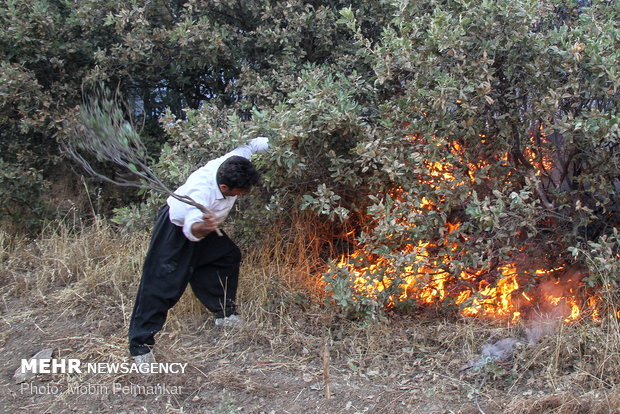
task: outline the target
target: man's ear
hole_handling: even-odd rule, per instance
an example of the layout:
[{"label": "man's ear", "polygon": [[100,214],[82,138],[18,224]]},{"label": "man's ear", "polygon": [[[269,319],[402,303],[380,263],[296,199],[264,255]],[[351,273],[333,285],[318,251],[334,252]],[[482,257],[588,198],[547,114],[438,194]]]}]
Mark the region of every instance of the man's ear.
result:
[{"label": "man's ear", "polygon": [[224,194],[229,191],[230,187],[225,184],[219,184],[219,188],[222,193],[223,194]]}]

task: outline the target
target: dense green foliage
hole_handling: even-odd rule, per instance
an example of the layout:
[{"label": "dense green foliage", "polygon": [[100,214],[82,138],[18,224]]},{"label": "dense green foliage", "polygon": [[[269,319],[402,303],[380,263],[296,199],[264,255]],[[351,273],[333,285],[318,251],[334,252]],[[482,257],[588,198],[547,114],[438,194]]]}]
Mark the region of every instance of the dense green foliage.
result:
[{"label": "dense green foliage", "polygon": [[6,28],[0,36],[3,54],[1,81],[2,163],[7,178],[0,182],[4,191],[11,191],[15,200],[37,189],[25,178],[23,190],[4,189],[11,177],[50,171],[47,156],[41,164],[42,154],[56,154],[56,139],[63,139],[63,123],[81,101],[82,82],[104,81],[119,87],[144,126],[143,134],[155,155],[161,149],[157,170],[171,184],[181,182],[195,166],[257,135],[271,136],[274,149],[257,161],[264,172],[265,190],[256,196],[246,212],[274,219],[303,208],[334,221],[334,235],[325,235],[326,241],[344,229],[354,229],[355,242],[365,253],[356,258],[361,269],[381,255],[390,265],[365,272],[370,284],[389,279],[389,286],[375,297],[359,297],[349,270],[335,268],[325,278],[338,303],[359,310],[376,309],[400,294],[400,280],[406,272],[424,276],[428,267],[458,275],[464,272],[482,271],[491,281],[497,267],[511,260],[530,261],[520,267],[525,274],[540,265],[584,260],[589,263],[618,260],[615,230],[618,227],[620,6],[614,1],[520,0],[391,1],[4,1],[0,18]]},{"label": "dense green foliage", "polygon": [[[158,121],[167,109],[178,119],[186,119],[185,110],[197,110],[207,104],[220,110],[228,110],[244,119],[251,117],[252,108],[275,105],[297,87],[296,76],[305,63],[338,62],[351,48],[350,36],[345,27],[334,24],[342,4],[336,1],[307,3],[299,1],[283,4],[273,1],[229,1],[203,2],[192,0],[116,1],[29,0],[25,1],[1,0],[0,21],[4,29],[0,36],[1,61],[0,66],[0,120],[3,132],[0,142],[0,155],[11,171],[6,177],[41,173],[42,179],[9,191],[17,203],[41,205],[40,209],[26,213],[42,219],[46,199],[38,199],[39,192],[67,172],[66,164],[59,156],[57,141],[63,139],[65,121],[75,116],[75,107],[82,102],[82,85],[103,81],[113,88],[118,87],[132,107],[134,120],[140,125],[148,148],[156,155],[166,138]],[[380,6],[360,5],[364,14],[384,17]],[[18,220],[24,209],[12,209],[3,219]]]}]

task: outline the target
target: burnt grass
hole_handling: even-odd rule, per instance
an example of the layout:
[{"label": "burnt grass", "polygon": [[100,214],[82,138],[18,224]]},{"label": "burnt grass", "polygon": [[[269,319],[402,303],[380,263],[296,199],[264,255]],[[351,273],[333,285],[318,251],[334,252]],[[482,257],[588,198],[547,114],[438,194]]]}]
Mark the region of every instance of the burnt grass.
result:
[{"label": "burnt grass", "polygon": [[[58,231],[36,241],[3,238],[0,270],[2,306],[0,326],[1,413],[340,413],[620,413],[620,393],[617,385],[620,374],[620,336],[617,319],[605,318],[598,322],[583,320],[568,325],[559,323],[534,344],[524,340],[525,325],[462,318],[448,313],[420,309],[388,313],[384,319],[371,323],[349,318],[298,281],[304,271],[271,262],[249,260],[243,265],[240,298],[242,314],[247,323],[239,328],[217,328],[188,291],[171,313],[163,331],[159,333],[154,354],[158,362],[188,363],[185,374],[41,374],[19,385],[12,378],[23,360],[46,348],[53,348],[53,358],[79,358],[83,363],[130,362],[125,338],[147,236],[117,236],[104,226],[91,230],[99,237],[95,243],[91,234]],[[464,369],[474,361],[480,361],[483,347],[505,338],[520,339],[512,354],[505,359],[484,361],[473,368]],[[146,387],[159,387],[149,394]]]}]

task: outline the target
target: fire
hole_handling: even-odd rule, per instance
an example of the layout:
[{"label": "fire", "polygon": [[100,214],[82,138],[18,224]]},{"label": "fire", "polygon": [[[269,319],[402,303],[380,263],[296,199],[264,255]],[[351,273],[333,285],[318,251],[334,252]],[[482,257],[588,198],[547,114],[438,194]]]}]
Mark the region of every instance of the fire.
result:
[{"label": "fire", "polygon": [[[583,289],[579,282],[571,279],[565,280],[561,276],[567,269],[562,266],[549,269],[538,269],[530,274],[519,269],[515,263],[508,263],[498,267],[495,280],[479,279],[483,271],[468,272],[462,271],[457,279],[428,252],[434,246],[429,242],[420,242],[417,246],[407,248],[414,258],[411,264],[403,267],[404,272],[397,281],[387,276],[375,277],[379,274],[387,275],[396,271],[396,267],[385,257],[378,256],[372,264],[361,266],[354,263],[364,251],[359,250],[349,255],[342,255],[337,264],[338,268],[346,270],[355,277],[354,286],[356,292],[374,298],[398,282],[397,294],[390,296],[390,304],[413,299],[421,306],[437,305],[449,300],[458,305],[460,314],[467,317],[481,317],[519,322],[530,310],[560,315],[567,324],[587,315],[594,320],[599,320],[602,300],[599,296],[590,296],[584,302],[578,298]],[[544,280],[539,285],[528,288],[523,282],[533,278]],[[474,287],[457,289],[458,281],[466,281],[474,283]],[[458,228],[458,224],[450,224],[447,228],[447,232],[451,232]],[[616,314],[620,319],[620,310]]]},{"label": "fire", "polygon": [[[519,288],[519,284],[517,280],[517,270],[514,265],[510,264],[499,269],[503,277],[498,280],[496,286],[491,286],[485,281],[480,282],[479,289],[476,297],[474,297],[470,306],[464,308],[461,313],[468,316],[482,315],[502,318],[507,317],[513,320],[518,320],[520,313],[516,308],[513,301],[512,296]],[[457,304],[463,303],[457,300]]]},{"label": "fire", "polygon": [[[584,290],[578,278],[571,279],[564,277],[571,272],[563,265],[548,268],[528,269],[523,267],[523,261],[499,264],[493,269],[467,269],[454,272],[451,266],[450,257],[459,247],[457,243],[448,241],[447,236],[458,231],[463,223],[446,219],[444,235],[445,240],[425,241],[403,244],[399,251],[400,257],[407,257],[407,263],[400,263],[388,254],[380,254],[368,246],[360,246],[350,254],[341,256],[335,266],[351,275],[355,292],[368,297],[388,296],[388,304],[393,305],[403,301],[411,300],[424,307],[449,302],[458,306],[460,314],[467,317],[483,317],[517,322],[530,312],[560,313],[565,322],[575,321],[587,315],[595,320],[600,319],[601,298],[594,296],[581,300]],[[468,183],[477,183],[476,173],[483,169],[485,165],[467,165],[464,171],[460,169],[461,179],[456,178],[457,167],[445,159],[440,161],[423,161],[426,168],[425,182],[430,189],[446,191]],[[442,198],[421,197],[418,201],[407,205],[412,213],[423,213],[436,210]],[[551,162],[528,148],[523,155],[533,165],[538,166],[537,175],[543,170],[552,168]],[[395,188],[388,193],[390,200],[398,201],[406,194],[403,188]],[[464,149],[457,143],[448,143],[453,159],[458,159]],[[398,217],[391,219],[396,223],[415,228],[403,218]],[[416,136],[408,136],[411,142],[415,142]],[[446,145],[446,140],[439,140],[441,145]],[[386,206],[386,215],[392,213]],[[443,255],[437,254],[438,250],[444,251]],[[506,153],[503,162],[509,159]],[[620,319],[620,310],[616,314]]]}]

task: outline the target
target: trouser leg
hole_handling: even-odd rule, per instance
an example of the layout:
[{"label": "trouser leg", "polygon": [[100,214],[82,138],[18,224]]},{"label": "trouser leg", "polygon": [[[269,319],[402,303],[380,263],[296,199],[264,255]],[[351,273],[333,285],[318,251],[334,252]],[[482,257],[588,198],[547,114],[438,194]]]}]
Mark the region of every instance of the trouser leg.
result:
[{"label": "trouser leg", "polygon": [[191,288],[203,305],[217,317],[227,316],[236,313],[236,298],[241,258],[241,252],[234,242],[226,235],[220,236],[212,233],[200,242],[195,253],[194,271],[190,279]]},{"label": "trouser leg", "polygon": [[195,243],[189,241],[183,234],[181,228],[170,222],[168,215],[167,205],[160,210],[143,267],[143,271],[135,302],[129,330],[129,348],[132,356],[148,353],[154,344],[154,335],[161,330],[166,320],[168,311],[178,302],[188,283],[191,272],[193,250]]}]

